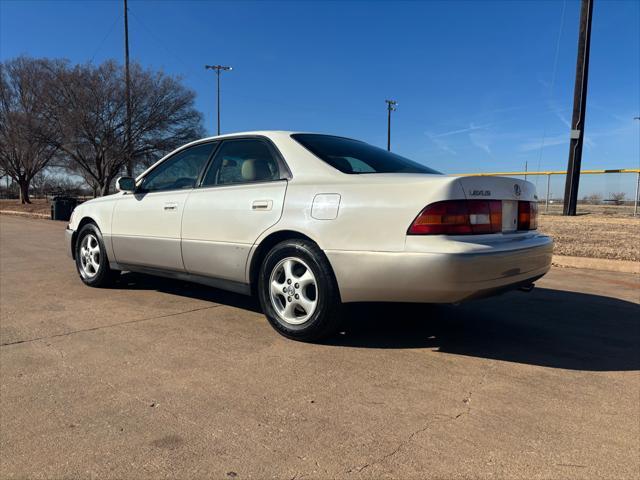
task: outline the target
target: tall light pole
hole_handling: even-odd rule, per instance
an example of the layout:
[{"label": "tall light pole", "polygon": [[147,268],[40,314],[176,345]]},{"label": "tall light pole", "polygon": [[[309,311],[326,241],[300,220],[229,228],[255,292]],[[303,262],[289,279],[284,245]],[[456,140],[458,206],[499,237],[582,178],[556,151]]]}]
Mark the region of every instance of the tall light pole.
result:
[{"label": "tall light pole", "polygon": [[128,13],[127,0],[124,0],[124,32],[125,54],[125,91],[126,113],[125,125],[126,129],[126,142],[127,156],[126,171],[128,176],[133,176],[133,164],[131,140],[131,108],[130,85],[129,52],[128,19]]},{"label": "tall light pole", "polygon": [[390,100],[388,99],[384,101],[387,103],[388,117],[388,131],[387,146],[387,150],[390,151],[390,147],[391,125],[391,112],[396,110],[398,103],[394,100]]},{"label": "tall light pole", "polygon": [[214,65],[205,65],[205,69],[210,70],[215,70],[217,77],[217,135],[220,135],[220,77],[221,71],[232,71],[232,66]]}]

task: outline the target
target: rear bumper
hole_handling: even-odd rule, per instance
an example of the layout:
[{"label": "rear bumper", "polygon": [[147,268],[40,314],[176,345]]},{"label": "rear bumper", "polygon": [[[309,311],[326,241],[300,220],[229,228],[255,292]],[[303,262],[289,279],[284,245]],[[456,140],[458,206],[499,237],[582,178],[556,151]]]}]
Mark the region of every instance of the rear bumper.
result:
[{"label": "rear bumper", "polygon": [[65,242],[66,252],[69,257],[73,259],[74,258],[73,245],[73,236],[75,232],[75,231],[67,227],[65,231]]},{"label": "rear bumper", "polygon": [[343,302],[379,301],[402,302],[451,303],[492,295],[533,281],[545,274],[551,266],[553,242],[550,237],[536,235],[526,241],[520,241],[517,248],[504,244],[486,250],[449,253],[441,252],[396,252],[326,251],[335,273]]}]

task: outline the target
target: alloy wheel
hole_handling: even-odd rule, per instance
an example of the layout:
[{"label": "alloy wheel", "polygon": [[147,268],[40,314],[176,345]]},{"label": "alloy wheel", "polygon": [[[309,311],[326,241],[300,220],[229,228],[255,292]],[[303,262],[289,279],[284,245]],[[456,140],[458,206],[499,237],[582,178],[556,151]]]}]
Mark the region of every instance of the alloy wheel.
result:
[{"label": "alloy wheel", "polygon": [[318,288],[316,278],[309,266],[299,258],[288,257],[281,260],[275,265],[270,276],[270,298],[272,305],[280,318],[288,324],[299,325],[306,322],[315,312],[318,302]]},{"label": "alloy wheel", "polygon": [[87,279],[91,279],[97,275],[100,267],[101,255],[99,243],[95,235],[89,233],[83,237],[80,247],[79,254],[81,267],[80,272],[83,277]]}]

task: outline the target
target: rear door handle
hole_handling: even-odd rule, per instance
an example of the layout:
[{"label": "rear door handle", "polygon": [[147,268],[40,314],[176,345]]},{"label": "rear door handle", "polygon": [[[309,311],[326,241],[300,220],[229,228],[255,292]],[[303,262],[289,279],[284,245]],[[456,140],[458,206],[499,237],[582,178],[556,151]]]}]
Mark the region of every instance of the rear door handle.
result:
[{"label": "rear door handle", "polygon": [[165,203],[164,208],[165,211],[170,210],[176,210],[178,205],[177,203],[173,202],[169,203]]},{"label": "rear door handle", "polygon": [[273,205],[273,201],[271,200],[257,200],[252,203],[252,210],[271,210]]}]

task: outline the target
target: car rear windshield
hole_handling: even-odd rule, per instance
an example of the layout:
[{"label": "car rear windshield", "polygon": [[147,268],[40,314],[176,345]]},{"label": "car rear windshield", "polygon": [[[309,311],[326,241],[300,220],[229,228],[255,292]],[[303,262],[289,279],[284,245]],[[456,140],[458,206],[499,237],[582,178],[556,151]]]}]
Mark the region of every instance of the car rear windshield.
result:
[{"label": "car rear windshield", "polygon": [[413,173],[436,174],[440,173],[428,167],[398,155],[360,141],[341,137],[318,134],[293,134],[292,137],[315,155],[341,172],[350,174],[387,173]]}]

